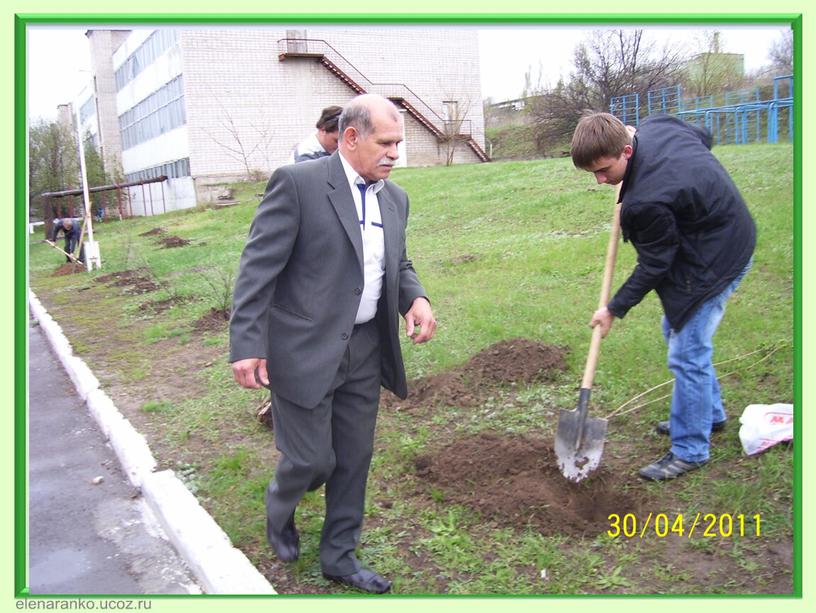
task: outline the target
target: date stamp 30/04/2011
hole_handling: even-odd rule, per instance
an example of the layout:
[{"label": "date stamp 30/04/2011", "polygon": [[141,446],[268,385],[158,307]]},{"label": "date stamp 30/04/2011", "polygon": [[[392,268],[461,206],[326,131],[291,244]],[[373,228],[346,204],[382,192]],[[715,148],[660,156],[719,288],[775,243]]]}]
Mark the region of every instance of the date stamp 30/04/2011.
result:
[{"label": "date stamp 30/04/2011", "polygon": [[612,538],[644,538],[651,537],[664,538],[674,535],[691,539],[696,536],[703,538],[759,537],[762,531],[760,514],[697,513],[693,515],[658,513],[651,512],[645,517],[640,517],[633,513],[621,514],[610,514],[608,518],[610,526],[606,534]]}]

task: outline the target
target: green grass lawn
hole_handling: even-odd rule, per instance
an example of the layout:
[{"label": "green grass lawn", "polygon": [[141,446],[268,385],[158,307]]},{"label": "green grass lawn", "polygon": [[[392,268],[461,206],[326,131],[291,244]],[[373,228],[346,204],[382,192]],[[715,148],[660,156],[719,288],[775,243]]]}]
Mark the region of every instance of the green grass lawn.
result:
[{"label": "green grass lawn", "polygon": [[[512,436],[552,437],[558,408],[574,408],[590,335],[587,323],[596,306],[613,206],[613,189],[596,185],[589,174],[575,170],[568,159],[395,170],[392,178],[411,196],[408,251],[431,299],[439,324],[436,338],[424,346],[403,345],[409,380],[453,369],[498,340],[520,337],[568,348],[566,370],[551,381],[508,393],[501,389],[482,411],[453,406],[417,415],[381,410],[361,555],[365,561],[394,579],[399,593],[716,593],[791,592],[792,449],[776,448],[757,458],[744,458],[736,435],[738,415],[747,404],[793,401],[793,229],[792,148],[786,144],[718,147],[715,152],[741,189],[758,225],[758,242],[753,268],[732,299],[716,337],[715,362],[738,358],[724,366],[723,397],[734,423],[714,449],[710,466],[674,483],[646,485],[634,479],[630,488],[664,513],[761,513],[764,538],[666,539],[612,539],[603,533],[579,537],[543,536],[537,528],[500,526],[463,505],[447,504],[443,492],[424,493],[414,475],[413,458],[437,450],[454,438],[489,429]],[[223,302],[223,289],[231,282],[263,184],[237,184],[238,206],[196,210],[95,225],[105,270],[53,277],[62,257],[43,243],[31,243],[30,285],[122,411],[146,435],[161,465],[176,470],[225,530],[281,591],[316,592],[333,590],[320,576],[316,550],[322,518],[321,492],[309,494],[298,510],[304,553],[292,568],[276,563],[264,541],[263,490],[277,460],[271,435],[253,416],[264,395],[234,385],[227,362],[227,328],[198,332],[193,323]],[[602,345],[591,410],[602,417],[638,394],[669,379],[659,327],[661,308],[652,294],[615,326]],[[610,421],[609,442],[630,453],[614,466],[630,473],[656,457],[664,442],[649,434],[655,421],[667,417],[666,399]],[[104,274],[135,268],[160,285],[160,290],[139,294],[93,280]],[[138,235],[157,227],[192,242],[183,248],[162,249],[153,237]],[[634,249],[621,244],[614,283],[617,287],[635,265]],[[175,299],[173,307],[158,314],[147,303]],[[643,398],[646,402],[667,392],[665,387]]]}]

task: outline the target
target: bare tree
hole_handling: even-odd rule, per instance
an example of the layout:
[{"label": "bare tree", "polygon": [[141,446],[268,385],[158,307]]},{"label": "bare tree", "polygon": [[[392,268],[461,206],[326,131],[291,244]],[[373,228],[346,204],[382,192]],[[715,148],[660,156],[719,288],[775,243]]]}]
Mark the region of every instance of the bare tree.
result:
[{"label": "bare tree", "polygon": [[447,96],[445,104],[446,111],[443,117],[443,133],[442,142],[445,148],[446,166],[453,166],[455,154],[459,146],[464,143],[470,138],[470,134],[465,134],[462,129],[466,118],[469,112],[472,101],[468,98],[457,100]]},{"label": "bare tree", "polygon": [[788,28],[779,39],[772,44],[769,54],[773,70],[779,73],[792,74],[793,70],[793,31]]},{"label": "bare tree", "polygon": [[612,97],[633,93],[644,93],[649,90],[674,84],[679,79],[685,56],[684,50],[666,42],[661,49],[656,43],[644,41],[643,30],[605,30],[593,32],[574,49],[574,69],[568,82],[561,81],[554,87],[540,92],[531,99],[529,107],[538,151],[543,154],[553,147],[564,147],[582,113],[587,110],[608,111]]},{"label": "bare tree", "polygon": [[589,90],[583,82],[571,82],[566,84],[560,79],[558,84],[553,88],[530,98],[527,107],[533,128],[533,138],[538,152],[542,155],[551,155],[555,147],[561,147],[569,141],[579,118],[583,111],[593,106]]},{"label": "bare tree", "polygon": [[268,121],[264,121],[262,116],[258,122],[251,121],[245,126],[239,126],[226,106],[218,100],[221,111],[219,123],[226,137],[217,137],[212,132],[204,130],[208,137],[216,144],[230,157],[242,165],[247,179],[254,179],[260,174],[266,176],[266,172],[261,172],[252,167],[252,161],[258,152],[263,152],[266,159],[267,168],[271,165],[269,158],[272,139],[272,132]]},{"label": "bare tree", "polygon": [[642,93],[655,88],[671,85],[679,78],[686,55],[682,49],[667,42],[662,49],[658,49],[656,43],[643,41],[643,30],[594,31],[587,40],[575,49],[574,70],[571,80],[581,83],[577,88],[585,93],[594,110],[608,109],[612,97],[638,92]]},{"label": "bare tree", "polygon": [[234,286],[234,271],[232,268],[226,269],[215,266],[200,274],[209,289],[207,292],[210,303],[215,305],[214,308],[223,314],[228,320],[231,309]]}]

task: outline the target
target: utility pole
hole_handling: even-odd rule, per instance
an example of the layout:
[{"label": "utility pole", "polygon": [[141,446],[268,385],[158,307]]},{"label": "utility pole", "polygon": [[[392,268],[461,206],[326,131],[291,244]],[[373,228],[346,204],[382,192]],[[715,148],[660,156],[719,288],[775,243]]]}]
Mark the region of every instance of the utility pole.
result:
[{"label": "utility pole", "polygon": [[85,259],[86,267],[89,272],[94,268],[102,269],[100,251],[98,242],[94,241],[93,234],[92,217],[91,205],[88,188],[84,146],[80,114],[80,105],[77,104],[76,116],[77,126],[77,132],[79,144],[81,179],[83,190],[85,213],[85,222],[88,232],[88,239],[85,243]]}]

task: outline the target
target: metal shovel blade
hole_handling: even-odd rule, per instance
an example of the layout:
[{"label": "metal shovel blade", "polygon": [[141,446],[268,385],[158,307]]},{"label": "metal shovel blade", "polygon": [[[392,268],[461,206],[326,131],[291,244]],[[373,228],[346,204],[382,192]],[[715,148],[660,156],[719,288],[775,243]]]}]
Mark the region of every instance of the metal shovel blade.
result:
[{"label": "metal shovel blade", "polygon": [[561,409],[555,441],[555,450],[561,472],[569,481],[578,482],[587,477],[589,473],[598,467],[602,456],[607,429],[607,420],[602,418],[591,418],[587,416],[587,411],[591,390],[582,388],[580,392],[578,407],[571,411]]}]

